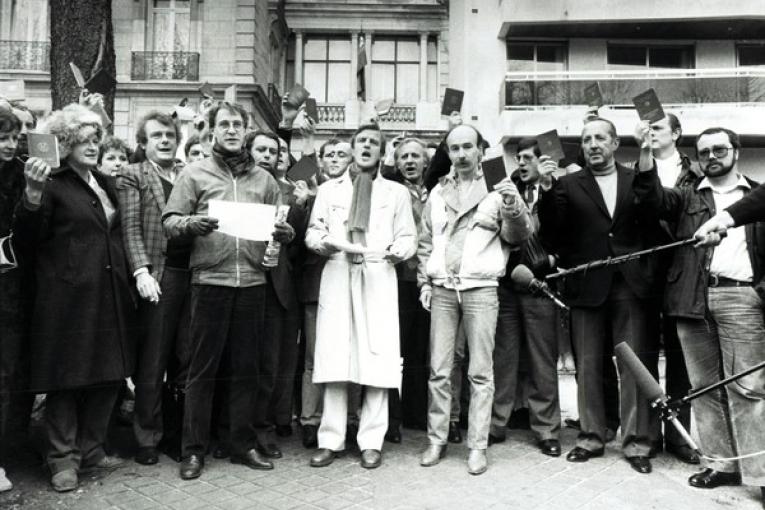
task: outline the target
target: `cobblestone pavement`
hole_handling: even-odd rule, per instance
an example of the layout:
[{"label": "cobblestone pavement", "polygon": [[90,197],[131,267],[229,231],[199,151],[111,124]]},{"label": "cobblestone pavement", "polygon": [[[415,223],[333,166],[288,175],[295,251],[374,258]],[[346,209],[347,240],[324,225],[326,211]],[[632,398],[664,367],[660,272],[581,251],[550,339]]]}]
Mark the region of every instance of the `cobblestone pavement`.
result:
[{"label": "cobblestone pavement", "polygon": [[[16,485],[15,491],[0,496],[0,509],[142,510],[153,509],[262,509],[453,509],[457,510],[488,509],[650,509],[697,510],[718,509],[759,510],[759,488],[729,487],[706,491],[689,487],[686,479],[695,469],[663,454],[653,461],[654,473],[642,476],[632,470],[619,453],[616,442],[609,443],[605,456],[582,464],[568,463],[564,457],[552,458],[539,454],[528,431],[510,431],[507,442],[489,448],[490,469],[481,476],[470,476],[466,470],[467,446],[450,444],[446,458],[437,467],[425,468],[418,466],[418,454],[426,441],[424,432],[404,430],[404,441],[398,445],[385,444],[382,467],[370,471],[361,469],[357,452],[338,459],[329,467],[316,469],[308,466],[309,452],[302,448],[296,435],[283,443],[284,458],[277,460],[273,472],[255,471],[208,457],[205,471],[198,481],[183,481],[178,478],[177,464],[162,455],[159,465],[147,467],[132,462],[112,472],[83,477],[80,490],[67,494],[58,494],[49,489],[46,471],[38,465],[10,471],[10,475]],[[572,376],[561,376],[561,386],[565,417],[574,415],[575,388]],[[563,454],[574,445],[575,431],[563,429]]]}]

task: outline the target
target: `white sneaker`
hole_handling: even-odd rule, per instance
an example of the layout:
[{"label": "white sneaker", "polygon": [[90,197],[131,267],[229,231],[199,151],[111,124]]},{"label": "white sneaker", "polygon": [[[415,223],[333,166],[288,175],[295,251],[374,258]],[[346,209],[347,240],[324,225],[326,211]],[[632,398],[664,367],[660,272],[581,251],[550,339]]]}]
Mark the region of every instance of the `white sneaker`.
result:
[{"label": "white sneaker", "polygon": [[9,491],[13,488],[13,486],[11,482],[6,476],[5,472],[3,468],[0,468],[0,492],[4,492]]}]

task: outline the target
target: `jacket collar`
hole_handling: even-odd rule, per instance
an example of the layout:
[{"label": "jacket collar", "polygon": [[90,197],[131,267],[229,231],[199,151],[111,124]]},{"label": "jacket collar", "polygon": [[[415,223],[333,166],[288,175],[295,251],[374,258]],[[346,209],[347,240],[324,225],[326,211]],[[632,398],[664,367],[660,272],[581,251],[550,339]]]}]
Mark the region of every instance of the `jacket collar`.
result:
[{"label": "jacket collar", "polygon": [[625,204],[624,203],[630,191],[632,184],[633,171],[617,162],[616,164],[617,184],[617,192],[616,203],[613,217],[610,215],[597,182],[589,167],[584,168],[575,174],[576,180],[593,201],[597,205],[601,212],[610,218],[614,221],[618,218]]},{"label": "jacket collar", "polygon": [[[739,174],[737,183],[734,187],[724,192],[730,191],[733,189],[742,189],[751,190],[751,186],[747,180],[743,175]],[[713,186],[707,177],[704,177],[699,183],[697,189],[700,191],[704,189],[708,189],[715,190]]]},{"label": "jacket collar", "polygon": [[484,175],[482,171],[479,167],[475,173],[470,191],[464,202],[461,202],[457,184],[458,178],[454,169],[450,170],[449,174],[443,177],[441,183],[441,189],[440,193],[446,203],[452,210],[457,212],[457,219],[473,209],[488,195],[488,191],[484,183]]},{"label": "jacket collar", "polygon": [[166,204],[164,192],[158,171],[153,163],[147,159],[141,163],[141,170],[147,180],[150,189],[155,198],[160,210],[163,210]]}]

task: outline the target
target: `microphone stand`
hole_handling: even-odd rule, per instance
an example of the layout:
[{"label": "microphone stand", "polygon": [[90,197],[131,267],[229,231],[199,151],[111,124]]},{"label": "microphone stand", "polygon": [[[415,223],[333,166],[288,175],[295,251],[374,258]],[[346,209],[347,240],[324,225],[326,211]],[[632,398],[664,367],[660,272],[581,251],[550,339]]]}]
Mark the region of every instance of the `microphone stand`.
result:
[{"label": "microphone stand", "polygon": [[559,272],[550,274],[544,278],[548,281],[565,277],[572,274],[619,264],[638,259],[643,256],[650,255],[659,252],[697,243],[698,241],[695,237],[687,239],[623,255],[604,259],[597,260],[582,264],[569,269],[560,270]]}]

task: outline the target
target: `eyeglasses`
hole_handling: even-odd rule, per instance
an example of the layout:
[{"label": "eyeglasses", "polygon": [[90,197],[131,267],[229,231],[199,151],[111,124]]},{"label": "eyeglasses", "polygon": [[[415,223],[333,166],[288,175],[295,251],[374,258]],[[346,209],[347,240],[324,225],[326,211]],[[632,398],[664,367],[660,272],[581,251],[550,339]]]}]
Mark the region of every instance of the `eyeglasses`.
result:
[{"label": "eyeglasses", "polygon": [[698,151],[698,155],[699,159],[708,160],[710,157],[710,152],[715,158],[720,159],[725,158],[733,147],[725,146],[715,146],[710,149],[703,149],[700,151]]},{"label": "eyeglasses", "polygon": [[534,157],[530,155],[526,154],[521,154],[516,156],[515,158],[517,162],[525,161],[523,162],[529,162],[533,161]]}]

